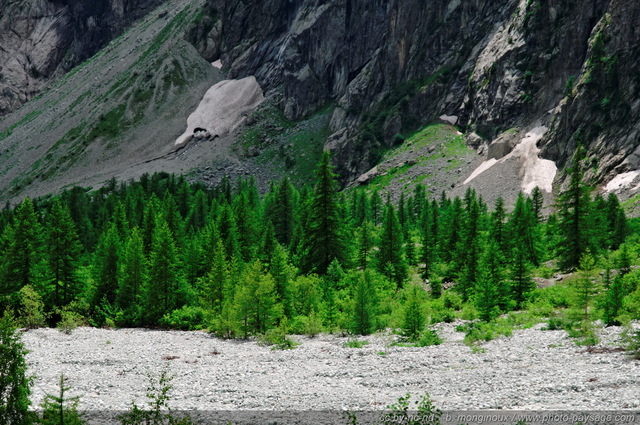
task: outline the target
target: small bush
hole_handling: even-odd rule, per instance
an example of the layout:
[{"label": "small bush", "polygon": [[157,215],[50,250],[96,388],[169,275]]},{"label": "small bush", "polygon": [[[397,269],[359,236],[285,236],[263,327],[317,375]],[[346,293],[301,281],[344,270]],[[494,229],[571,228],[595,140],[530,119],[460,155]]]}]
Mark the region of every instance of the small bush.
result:
[{"label": "small bush", "polygon": [[294,334],[305,335],[310,337],[314,337],[323,332],[323,328],[322,323],[320,318],[314,310],[307,316],[297,316],[292,320],[291,327],[291,332]]},{"label": "small bush", "polygon": [[0,424],[31,424],[31,415],[29,411],[29,400],[31,379],[26,376],[27,367],[25,357],[27,352],[20,338],[20,334],[16,332],[16,328],[14,320],[6,310],[0,318]]},{"label": "small bush", "polygon": [[343,347],[348,348],[362,348],[369,343],[367,342],[369,341],[362,340],[358,340],[354,338],[347,340],[343,345]]},{"label": "small bush", "polygon": [[566,319],[562,317],[551,317],[548,321],[546,327],[542,328],[544,330],[565,330],[571,327],[570,322]]},{"label": "small bush", "polygon": [[432,317],[432,321],[435,323],[441,322],[448,323],[453,323],[456,319],[454,311],[450,309],[447,309],[436,312]]},{"label": "small bush", "polygon": [[464,341],[467,345],[471,345],[477,342],[484,341],[490,341],[498,336],[503,335],[508,337],[512,335],[513,329],[512,325],[506,320],[501,320],[494,322],[484,322],[480,321],[458,326],[456,330],[465,332],[465,337]]},{"label": "small bush", "polygon": [[72,333],[77,327],[86,325],[86,319],[79,313],[73,310],[72,306],[65,306],[64,308],[57,310],[61,318],[59,322],[56,324],[56,328],[60,331],[68,335]]},{"label": "small bush", "polygon": [[422,334],[416,344],[416,346],[423,347],[442,344],[442,340],[435,330],[429,329]]},{"label": "small bush", "polygon": [[172,378],[165,369],[156,380],[153,376],[149,376],[150,383],[147,389],[148,404],[149,410],[144,410],[140,408],[134,403],[129,412],[118,417],[122,425],[194,425],[189,417],[176,417],[170,411],[168,403],[170,399],[169,394],[172,388],[171,382]]},{"label": "small bush", "polygon": [[576,345],[583,346],[594,346],[598,344],[600,340],[597,333],[597,329],[593,323],[589,321],[582,321],[577,324],[573,324],[570,328],[567,328],[567,332],[570,337],[576,339]]},{"label": "small bush", "polygon": [[41,406],[43,410],[42,415],[38,423],[41,425],[83,425],[87,422],[82,419],[77,409],[79,401],[79,397],[66,397],[65,394],[70,388],[65,386],[65,378],[61,374],[59,386],[59,395],[55,396],[47,394]]},{"label": "small bush", "polygon": [[410,403],[411,395],[409,394],[399,397],[397,402],[387,407],[390,412],[385,414],[380,418],[383,425],[399,424],[416,425],[439,425],[442,411],[436,408],[431,401],[429,394],[425,393],[419,400],[414,401],[412,408]]},{"label": "small bush", "polygon": [[470,321],[475,320],[479,318],[479,313],[475,306],[471,303],[466,303],[463,307],[460,316],[461,319]]},{"label": "small bush", "polygon": [[462,299],[460,295],[452,291],[446,291],[442,297],[443,301],[443,305],[445,309],[450,309],[458,311],[462,309],[463,303]]},{"label": "small bush", "polygon": [[29,329],[33,329],[45,326],[47,317],[44,311],[44,304],[40,295],[31,285],[25,285],[19,292],[19,296],[21,308],[19,321],[19,325]]},{"label": "small bush", "polygon": [[188,306],[186,305],[181,308],[166,314],[161,318],[160,323],[161,325],[172,329],[185,330],[200,330],[205,328],[205,315],[206,311],[202,307]]},{"label": "small bush", "polygon": [[626,326],[621,335],[625,350],[634,358],[640,360],[640,329],[635,329],[630,325]]},{"label": "small bush", "polygon": [[272,346],[272,349],[277,350],[275,349],[282,350],[293,349],[297,344],[291,339],[287,335],[288,328],[287,321],[283,320],[279,326],[275,328],[270,329],[259,337],[260,342],[264,345]]}]

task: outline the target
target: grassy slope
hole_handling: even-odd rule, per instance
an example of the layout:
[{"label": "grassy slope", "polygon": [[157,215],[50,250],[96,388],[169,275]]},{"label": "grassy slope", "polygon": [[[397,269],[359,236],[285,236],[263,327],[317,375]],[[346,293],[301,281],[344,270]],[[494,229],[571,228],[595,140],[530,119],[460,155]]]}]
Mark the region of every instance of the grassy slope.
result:
[{"label": "grassy slope", "polygon": [[378,166],[378,175],[369,182],[365,187],[368,193],[378,189],[381,193],[390,192],[394,195],[398,195],[401,191],[410,192],[418,183],[422,183],[432,195],[438,195],[443,190],[448,190],[452,184],[457,183],[471,163],[477,159],[475,152],[465,145],[463,135],[454,127],[447,124],[434,124],[421,129],[411,136],[401,145],[387,152]]}]

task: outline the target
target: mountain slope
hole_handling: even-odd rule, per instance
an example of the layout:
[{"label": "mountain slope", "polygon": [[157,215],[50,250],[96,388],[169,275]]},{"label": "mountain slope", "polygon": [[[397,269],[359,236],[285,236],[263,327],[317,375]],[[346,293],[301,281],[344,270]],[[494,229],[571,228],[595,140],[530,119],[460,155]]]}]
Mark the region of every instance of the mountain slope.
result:
[{"label": "mountain slope", "polygon": [[76,0],[36,1],[32,0],[22,1],[0,0],[0,83],[0,116],[16,109],[39,93],[49,81],[64,74],[94,54],[134,22],[160,4],[161,0],[142,0],[82,1]]},{"label": "mountain slope", "polygon": [[[640,62],[640,35],[635,24],[640,16],[640,4],[626,0],[557,1],[553,0],[529,0],[501,2],[479,1],[392,2],[339,0],[329,2],[272,0],[250,5],[221,0],[208,1],[220,22],[214,31],[219,41],[219,51],[233,76],[256,75],[266,89],[283,86],[285,114],[292,118],[306,115],[328,100],[339,102],[330,125],[340,143],[332,143],[344,182],[352,181],[377,163],[383,150],[404,139],[407,134],[447,114],[468,133],[467,141],[476,148],[498,139],[500,148],[488,150],[505,156],[529,131],[542,126],[549,128],[538,143],[542,156],[563,168],[579,141],[590,149],[592,160],[600,165],[591,173],[604,182],[619,173],[639,168],[634,150],[640,145],[637,129],[640,123]],[[267,19],[263,25],[251,24],[260,19]]]},{"label": "mountain slope", "polygon": [[[181,38],[189,24],[202,12],[203,2],[176,0],[167,3],[157,11],[149,15],[99,53],[60,79],[40,97],[34,99],[2,121],[0,164],[2,171],[0,181],[5,197],[21,194],[42,195],[58,190],[68,184],[97,185],[114,176],[124,179],[139,176],[145,169],[145,161],[170,153],[174,148],[167,138],[177,138],[184,129],[189,112],[193,110],[209,87],[221,79],[220,73],[202,58],[193,47]],[[159,164],[150,170],[188,171],[191,167],[172,160],[172,165]]]},{"label": "mountain slope", "polygon": [[[530,191],[537,183],[550,198],[564,180],[564,169],[578,142],[587,147],[592,167],[587,176],[626,196],[634,196],[640,174],[640,61],[639,3],[628,0],[561,1],[557,0],[511,0],[506,2],[443,0],[432,1],[296,0],[233,1],[221,0],[174,0],[165,4],[43,94],[0,122],[0,184],[6,198],[49,193],[69,184],[97,185],[113,176],[126,180],[147,171],[163,170],[187,173],[214,185],[221,177],[254,174],[261,180],[299,174],[301,183],[321,145],[332,151],[343,185],[366,184],[368,174],[391,149],[411,142],[411,136],[438,120],[457,125],[473,152],[453,177],[445,165],[431,183],[447,181],[446,189],[458,194],[473,186],[489,200],[503,194],[512,199],[518,190]],[[187,119],[210,87],[224,78],[241,79],[255,76],[272,112],[244,110],[238,116],[247,123],[221,135],[205,131],[183,137],[196,142],[177,153],[174,141],[185,131]],[[319,113],[327,118],[313,137],[308,138],[309,125]],[[296,142],[301,136],[310,139],[306,146]]]}]

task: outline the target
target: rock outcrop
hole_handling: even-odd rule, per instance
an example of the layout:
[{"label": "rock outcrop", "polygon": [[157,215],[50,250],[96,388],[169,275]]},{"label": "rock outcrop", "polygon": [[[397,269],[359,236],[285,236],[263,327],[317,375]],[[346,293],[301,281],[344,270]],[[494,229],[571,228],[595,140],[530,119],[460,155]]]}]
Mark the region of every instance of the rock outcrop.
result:
[{"label": "rock outcrop", "polygon": [[125,28],[160,4],[161,0],[26,0],[19,1],[0,0],[0,116],[19,108],[24,103],[39,94],[43,88],[52,78],[62,75],[97,52],[110,41],[121,34]]},{"label": "rock outcrop", "polygon": [[483,136],[489,142],[511,127],[527,131],[542,125],[551,129],[539,143],[544,156],[564,166],[579,142],[588,147],[593,157],[601,158],[597,177],[606,180],[612,173],[640,168],[639,133],[640,51],[639,32],[640,4],[631,0],[562,1],[558,0],[461,1],[457,0],[418,1],[338,0],[287,0],[245,1],[209,0],[211,30],[200,39],[215,40],[203,44],[212,60],[221,56],[232,77],[255,75],[265,90],[284,89],[283,110],[290,119],[307,115],[328,101],[338,104],[331,126],[347,143],[331,143],[344,182],[351,181],[376,164],[380,150],[402,140],[402,136],[444,114],[458,117],[457,125]]}]

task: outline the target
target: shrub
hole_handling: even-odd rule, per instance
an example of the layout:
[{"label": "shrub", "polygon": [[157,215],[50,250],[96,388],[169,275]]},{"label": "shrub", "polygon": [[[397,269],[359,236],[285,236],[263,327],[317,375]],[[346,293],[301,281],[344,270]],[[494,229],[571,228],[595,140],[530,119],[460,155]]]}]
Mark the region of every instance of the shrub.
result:
[{"label": "shrub", "polygon": [[600,340],[597,333],[597,329],[592,321],[584,320],[576,324],[571,324],[571,326],[566,328],[568,335],[572,338],[576,338],[576,345],[585,346],[594,346],[598,344]]},{"label": "shrub", "polygon": [[86,319],[82,315],[75,311],[70,306],[66,306],[58,311],[61,318],[59,322],[57,323],[56,328],[60,331],[68,335],[79,326],[86,325]]},{"label": "shrub", "polygon": [[46,395],[43,403],[41,406],[43,410],[42,415],[39,421],[41,425],[83,425],[87,423],[80,416],[77,410],[77,406],[79,401],[79,397],[66,398],[64,393],[71,388],[64,386],[64,376],[60,375],[59,396]]},{"label": "shrub", "polygon": [[29,329],[33,329],[44,326],[46,321],[47,316],[44,312],[44,304],[40,295],[31,285],[25,285],[19,292],[20,303],[21,307],[19,324],[24,327]]},{"label": "shrub", "polygon": [[187,330],[199,330],[205,328],[205,311],[202,307],[188,306],[186,305],[181,308],[166,314],[161,318],[160,323],[161,325],[172,329]]},{"label": "shrub", "polygon": [[463,303],[462,299],[460,295],[452,291],[446,291],[442,297],[443,301],[443,305],[445,309],[460,310],[462,309]]},{"label": "shrub", "polygon": [[439,425],[442,413],[439,409],[435,408],[431,401],[429,394],[425,393],[421,398],[413,403],[414,407],[410,409],[411,394],[399,397],[397,402],[387,407],[390,412],[385,414],[380,418],[383,425],[399,424],[416,425]]},{"label": "shrub", "polygon": [[423,347],[435,345],[440,345],[442,342],[442,340],[435,330],[429,329],[423,333],[417,342],[415,346]]},{"label": "shrub", "polygon": [[466,303],[463,307],[460,316],[461,319],[470,321],[479,318],[479,313],[475,306],[471,303]]},{"label": "shrub", "polygon": [[472,322],[465,325],[461,325],[456,328],[456,330],[465,332],[465,336],[464,341],[468,346],[480,341],[492,341],[496,336],[503,335],[508,337],[512,335],[513,329],[512,325],[505,319],[492,322],[481,322],[483,321]]},{"label": "shrub", "polygon": [[432,321],[435,323],[441,322],[448,323],[453,323],[455,320],[455,313],[453,310],[449,309],[443,309],[445,310],[437,311],[432,317]]},{"label": "shrub", "polygon": [[634,329],[631,325],[627,325],[621,334],[624,345],[625,350],[636,359],[640,359],[640,329]]},{"label": "shrub", "polygon": [[354,338],[351,338],[343,344],[343,347],[348,348],[362,348],[369,343],[367,342],[369,341],[362,340],[358,340]]},{"label": "shrub", "polygon": [[571,325],[569,321],[566,319],[562,317],[551,317],[548,321],[546,327],[542,328],[544,330],[563,330],[570,329]]},{"label": "shrub", "polygon": [[178,418],[171,413],[168,403],[170,399],[169,394],[172,388],[171,382],[172,378],[165,369],[157,379],[149,376],[150,385],[147,389],[148,406],[150,410],[141,410],[134,402],[130,411],[120,416],[119,419],[122,425],[192,425],[193,423],[189,417]]},{"label": "shrub", "polygon": [[264,334],[259,337],[260,342],[265,345],[272,346],[272,349],[277,349],[282,350],[293,349],[297,344],[291,339],[287,336],[288,326],[286,319],[283,319],[278,327],[267,330]]}]

